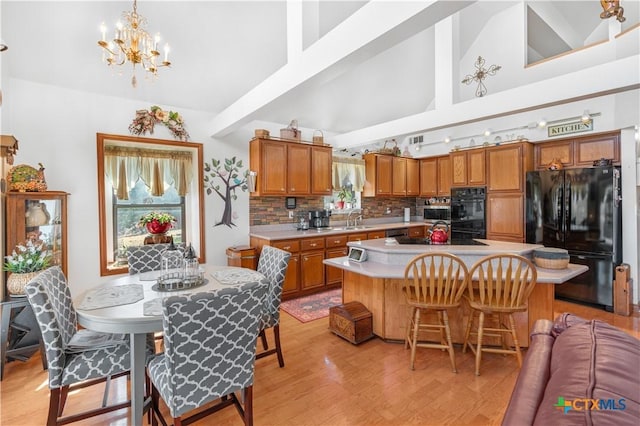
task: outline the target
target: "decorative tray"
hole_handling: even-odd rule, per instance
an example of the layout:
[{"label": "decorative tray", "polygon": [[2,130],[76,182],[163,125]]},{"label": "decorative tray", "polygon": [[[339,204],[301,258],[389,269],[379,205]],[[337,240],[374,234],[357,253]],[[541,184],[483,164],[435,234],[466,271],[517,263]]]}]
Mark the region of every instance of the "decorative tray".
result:
[{"label": "decorative tray", "polygon": [[201,276],[185,278],[181,272],[176,272],[163,275],[158,278],[157,283],[152,286],[152,290],[160,292],[165,292],[178,291],[195,288],[207,284],[208,280]]}]

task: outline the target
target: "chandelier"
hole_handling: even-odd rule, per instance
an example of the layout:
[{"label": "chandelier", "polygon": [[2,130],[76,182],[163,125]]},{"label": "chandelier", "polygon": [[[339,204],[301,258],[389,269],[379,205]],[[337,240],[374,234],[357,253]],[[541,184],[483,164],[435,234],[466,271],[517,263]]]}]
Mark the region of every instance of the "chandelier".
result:
[{"label": "chandelier", "polygon": [[125,26],[118,20],[115,28],[113,41],[107,42],[106,38],[107,28],[103,22],[100,28],[103,37],[97,44],[103,48],[103,60],[109,65],[123,65],[128,62],[132,63],[134,71],[131,82],[133,87],[137,86],[135,71],[138,64],[147,72],[156,78],[158,68],[168,66],[172,63],[168,62],[169,44],[164,45],[164,60],[159,62],[160,53],[157,48],[160,41],[159,33],[153,39],[145,29],[147,23],[147,19],[137,13],[137,1],[133,0],[133,12],[123,12],[122,16],[126,22]]}]

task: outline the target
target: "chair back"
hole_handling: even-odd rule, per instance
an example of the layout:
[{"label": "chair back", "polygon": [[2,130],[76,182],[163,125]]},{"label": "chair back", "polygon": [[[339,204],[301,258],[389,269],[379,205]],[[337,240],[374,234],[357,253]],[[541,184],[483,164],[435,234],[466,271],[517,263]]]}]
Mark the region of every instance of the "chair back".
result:
[{"label": "chair back", "polygon": [[[134,246],[128,247],[127,252],[129,275],[151,271],[157,271],[161,269],[161,260],[162,254],[171,245],[167,244],[148,244],[150,245]],[[183,253],[184,248],[176,244],[176,249]]]},{"label": "chair back", "polygon": [[[470,271],[470,275],[468,297],[473,301],[478,301],[483,305],[509,309],[521,309],[526,307],[527,301],[536,283],[537,277],[536,268],[530,260],[519,255],[511,254],[497,254],[482,258],[473,265]],[[471,281],[477,281],[477,287],[473,286]]]},{"label": "chair back", "polygon": [[404,279],[404,292],[408,302],[445,307],[458,305],[467,285],[468,273],[467,267],[461,259],[454,255],[446,253],[427,253],[415,257],[405,266]]},{"label": "chair back", "polygon": [[34,278],[26,285],[25,290],[41,332],[46,354],[50,387],[54,388],[62,385],[62,375],[65,362],[65,348],[77,330],[77,317],[65,276],[59,266],[54,266],[45,270]]},{"label": "chair back", "polygon": [[271,246],[264,246],[261,251],[257,271],[263,274],[270,283],[265,300],[265,308],[261,328],[271,327],[279,323],[279,312],[284,281],[291,253]]},{"label": "chair back", "polygon": [[204,293],[195,293],[190,295],[169,297],[163,300],[163,325],[165,349],[166,377],[167,383],[162,384],[170,398],[163,398],[169,407],[172,416],[177,417],[210,401],[244,388],[253,384],[256,340],[259,332],[259,325],[268,283],[264,280]]}]

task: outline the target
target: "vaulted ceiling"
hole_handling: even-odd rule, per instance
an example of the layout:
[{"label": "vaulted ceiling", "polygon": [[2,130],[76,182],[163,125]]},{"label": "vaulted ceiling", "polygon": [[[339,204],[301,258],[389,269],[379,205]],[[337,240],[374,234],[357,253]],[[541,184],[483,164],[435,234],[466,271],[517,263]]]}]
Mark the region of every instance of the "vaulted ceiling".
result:
[{"label": "vaulted ceiling", "polygon": [[[171,69],[161,69],[155,82],[144,80],[144,74],[138,70],[138,88],[131,87],[132,68],[124,66],[114,69],[101,62],[102,51],[98,46],[101,21],[111,28],[123,12],[132,10],[132,1],[1,1],[1,41],[9,46],[1,60],[10,77],[87,92],[139,100],[143,105],[156,104],[211,112],[212,134],[223,135],[254,120],[286,124],[294,117],[304,127],[338,135],[425,111],[432,106],[435,96],[436,42],[433,25],[450,16],[455,17],[459,30],[457,41],[460,57],[472,48],[476,35],[501,11],[521,2],[515,1],[428,1],[418,8],[415,2],[377,2],[375,10],[367,1],[307,1],[289,6],[283,1],[138,1],[138,12],[148,20],[148,31],[153,34],[159,31],[171,47]],[[527,57],[533,62],[591,42],[607,31],[598,15],[602,10],[599,1],[531,1],[527,7]],[[629,26],[638,22],[638,1],[623,2]],[[323,62],[321,50],[325,48],[324,59],[343,47],[345,52]],[[393,22],[391,28],[384,28],[385,22]]]}]

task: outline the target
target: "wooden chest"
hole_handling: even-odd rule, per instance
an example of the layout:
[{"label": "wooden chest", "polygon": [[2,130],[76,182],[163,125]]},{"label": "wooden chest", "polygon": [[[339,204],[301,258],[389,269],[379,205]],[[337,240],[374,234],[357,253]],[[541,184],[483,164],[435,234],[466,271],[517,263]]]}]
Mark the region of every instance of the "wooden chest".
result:
[{"label": "wooden chest", "polygon": [[372,314],[362,303],[354,301],[337,306],[331,307],[329,311],[329,328],[332,332],[354,344],[358,344],[373,337],[372,325]]}]

